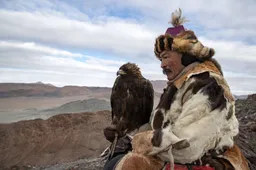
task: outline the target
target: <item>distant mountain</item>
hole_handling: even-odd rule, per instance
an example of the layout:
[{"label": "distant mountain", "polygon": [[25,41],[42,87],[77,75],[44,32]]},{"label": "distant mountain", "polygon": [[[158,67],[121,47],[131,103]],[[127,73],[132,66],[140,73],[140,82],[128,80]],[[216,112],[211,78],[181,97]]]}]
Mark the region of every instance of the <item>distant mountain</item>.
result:
[{"label": "distant mountain", "polygon": [[52,86],[54,85],[49,85],[38,82],[36,83],[0,83],[0,92],[5,92],[17,90],[30,90],[32,89],[40,91],[44,90],[45,91],[49,91],[47,92],[55,90],[58,87]]},{"label": "distant mountain", "polygon": [[[45,84],[41,82],[37,82],[35,83],[0,83],[0,98],[13,97],[56,97],[75,96],[79,96],[86,95],[90,97],[99,98],[110,98],[111,90],[113,88],[107,87],[99,87],[77,86],[71,86],[57,87],[50,84]],[[154,80],[156,81],[151,81],[154,88],[156,92],[161,93],[162,93],[163,89],[166,85],[166,81],[158,80]]]},{"label": "distant mountain", "polygon": [[76,86],[72,86],[56,87],[50,84],[45,84],[41,82],[36,82],[38,83],[0,83],[0,98],[13,97],[57,97],[74,96],[91,95],[97,93],[100,99],[100,95],[105,95],[110,94],[111,90],[111,88],[103,87],[96,87]]},{"label": "distant mountain", "polygon": [[47,83],[49,84],[42,83],[44,82],[38,81],[40,82],[32,83],[30,84],[42,84],[50,86],[54,86],[54,85]]},{"label": "distant mountain", "polygon": [[[83,96],[85,95],[89,97],[104,99],[109,99],[111,94],[111,89],[113,88],[107,87],[99,87],[77,86],[71,86],[57,87],[50,84],[45,84],[41,82],[38,82],[34,83],[0,83],[0,98],[13,97],[57,97],[78,96]],[[164,88],[168,85],[166,80],[152,80],[151,82],[155,91],[158,95],[162,93]],[[235,99],[246,99],[248,95],[234,95]]]},{"label": "distant mountain", "polygon": [[87,100],[82,100],[74,101],[70,102],[55,108],[44,110],[44,112],[59,113],[71,113],[88,112],[95,112],[103,110],[111,110],[109,101],[97,99],[96,98],[92,98]]}]

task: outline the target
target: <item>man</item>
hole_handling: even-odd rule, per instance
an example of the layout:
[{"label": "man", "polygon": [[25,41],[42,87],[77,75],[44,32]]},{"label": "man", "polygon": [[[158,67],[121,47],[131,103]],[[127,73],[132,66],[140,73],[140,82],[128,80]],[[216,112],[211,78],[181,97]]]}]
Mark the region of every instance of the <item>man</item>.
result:
[{"label": "man", "polygon": [[235,115],[235,102],[228,85],[225,80],[220,66],[216,60],[212,59],[215,50],[203,46],[192,31],[188,31],[181,25],[185,19],[181,17],[181,10],[177,13],[173,14],[172,21],[174,28],[167,29],[166,34],[160,36],[156,38],[155,47],[155,55],[161,62],[161,67],[168,80],[168,84],[161,96],[159,103],[152,116],[150,124],[154,132],[152,140],[153,152],[161,151],[159,158],[167,162],[170,156],[168,150],[171,135],[176,135],[177,138],[184,139],[189,142],[189,147],[182,149],[173,149],[171,153],[174,158],[175,164],[179,164],[188,169],[193,169],[193,166],[197,166],[197,169],[203,169],[206,165],[212,167],[216,170],[249,170],[248,165],[244,157],[237,146],[234,144],[233,137],[238,134],[238,121]]},{"label": "man", "polygon": [[[176,163],[193,166],[198,166],[209,165],[217,170],[233,169],[236,170],[240,169],[245,170],[249,169],[247,162],[237,146],[234,144],[233,137],[238,134],[238,121],[235,115],[235,101],[225,80],[220,66],[216,60],[212,59],[215,50],[203,46],[192,31],[185,30],[181,23],[181,10],[178,13],[174,14],[172,22],[175,28],[169,28],[165,34],[158,37],[155,44],[155,55],[161,62],[161,67],[169,82],[162,95],[159,103],[152,117],[151,124],[154,131],[154,135],[152,140],[152,144],[156,150],[163,150],[167,148],[170,138],[166,137],[171,132],[181,139],[185,139],[189,142],[190,146],[186,148],[178,150],[173,149],[172,153]],[[168,153],[162,153],[161,158],[165,157],[167,162],[169,157]]]}]

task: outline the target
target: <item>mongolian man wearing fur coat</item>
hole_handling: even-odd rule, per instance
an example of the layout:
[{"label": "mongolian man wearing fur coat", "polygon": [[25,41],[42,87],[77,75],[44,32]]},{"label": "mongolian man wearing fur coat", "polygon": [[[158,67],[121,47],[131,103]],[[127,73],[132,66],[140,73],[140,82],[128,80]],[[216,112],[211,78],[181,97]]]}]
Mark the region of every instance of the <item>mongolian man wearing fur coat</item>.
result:
[{"label": "mongolian man wearing fur coat", "polygon": [[[208,165],[213,167],[217,170],[224,170],[228,169],[239,170],[245,170],[249,169],[246,161],[233,139],[238,133],[238,121],[235,114],[235,101],[231,93],[228,85],[224,78],[220,65],[213,57],[215,53],[213,49],[203,46],[196,36],[193,31],[187,30],[181,25],[184,21],[184,18],[181,18],[181,11],[173,14],[172,21],[174,28],[168,28],[165,34],[156,38],[154,54],[160,60],[163,71],[169,81],[167,86],[164,90],[159,103],[155,111],[152,116],[151,125],[154,132],[152,140],[153,150],[163,150],[168,146],[169,140],[168,135],[170,132],[175,135],[180,139],[188,140],[189,146],[183,149],[173,149],[172,152],[175,163],[193,165]],[[160,155],[162,159],[168,158],[168,153]]]},{"label": "mongolian man wearing fur coat", "polygon": [[[168,80],[168,84],[161,96],[159,104],[152,114],[150,123],[151,130],[139,133],[133,139],[132,152],[121,158],[115,166],[116,170],[131,169],[131,170],[138,169],[168,169],[168,163],[166,166],[165,162],[171,162],[175,170],[182,169],[194,170],[192,169],[203,170],[209,169],[216,170],[249,170],[248,163],[233,139],[238,133],[239,124],[235,114],[235,101],[228,85],[224,78],[220,65],[213,57],[215,53],[214,49],[204,46],[197,38],[193,31],[184,29],[182,25],[184,19],[181,15],[181,10],[173,14],[171,23],[175,27],[167,29],[166,33],[157,37],[155,42],[154,51],[156,56],[160,61],[162,69]],[[175,147],[171,147],[173,141],[180,144]],[[138,163],[139,168],[135,168],[137,161]],[[141,139],[147,139],[143,143]],[[143,145],[144,151],[140,151]]]}]

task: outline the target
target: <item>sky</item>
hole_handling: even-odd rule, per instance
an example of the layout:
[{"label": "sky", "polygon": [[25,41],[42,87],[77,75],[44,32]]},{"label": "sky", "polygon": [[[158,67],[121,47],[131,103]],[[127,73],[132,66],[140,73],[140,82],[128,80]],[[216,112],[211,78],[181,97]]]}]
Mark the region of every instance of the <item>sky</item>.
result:
[{"label": "sky", "polygon": [[33,83],[39,81],[61,87],[65,85],[98,86],[112,87],[119,67],[126,62],[136,63],[140,67],[144,77],[151,80],[167,80],[162,73],[159,60],[154,55],[154,43],[157,36],[164,34],[167,28],[172,26],[168,23],[171,17],[171,13],[181,7],[184,16],[190,21],[184,24],[185,28],[194,31],[200,41],[205,45],[215,49],[216,53],[214,57],[222,66],[226,80],[230,86],[232,93],[238,95],[256,93],[256,10],[256,0],[217,0],[213,1],[197,0],[127,0],[123,1],[117,0],[61,0],[0,0],[0,82]]}]

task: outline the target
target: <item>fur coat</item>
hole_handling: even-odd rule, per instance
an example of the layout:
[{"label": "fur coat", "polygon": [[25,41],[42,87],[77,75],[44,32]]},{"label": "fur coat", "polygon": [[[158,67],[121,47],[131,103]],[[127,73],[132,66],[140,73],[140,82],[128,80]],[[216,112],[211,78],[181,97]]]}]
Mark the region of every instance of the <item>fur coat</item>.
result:
[{"label": "fur coat", "polygon": [[[152,115],[151,122],[152,129],[158,131],[153,135],[152,143],[155,149],[165,149],[163,147],[167,146],[169,142],[167,137],[170,132],[175,135],[180,139],[185,139],[189,142],[190,146],[183,149],[173,149],[172,153],[176,163],[186,164],[197,160],[212,150],[216,151],[216,153],[221,153],[226,149],[231,148],[234,144],[233,137],[238,134],[238,121],[235,115],[235,101],[231,93],[227,83],[223,77],[222,72],[214,60],[209,60],[202,63],[198,63],[189,70],[182,74],[179,78],[172,82],[165,88],[158,105],[155,111]],[[167,152],[162,154],[169,154]]]}]

